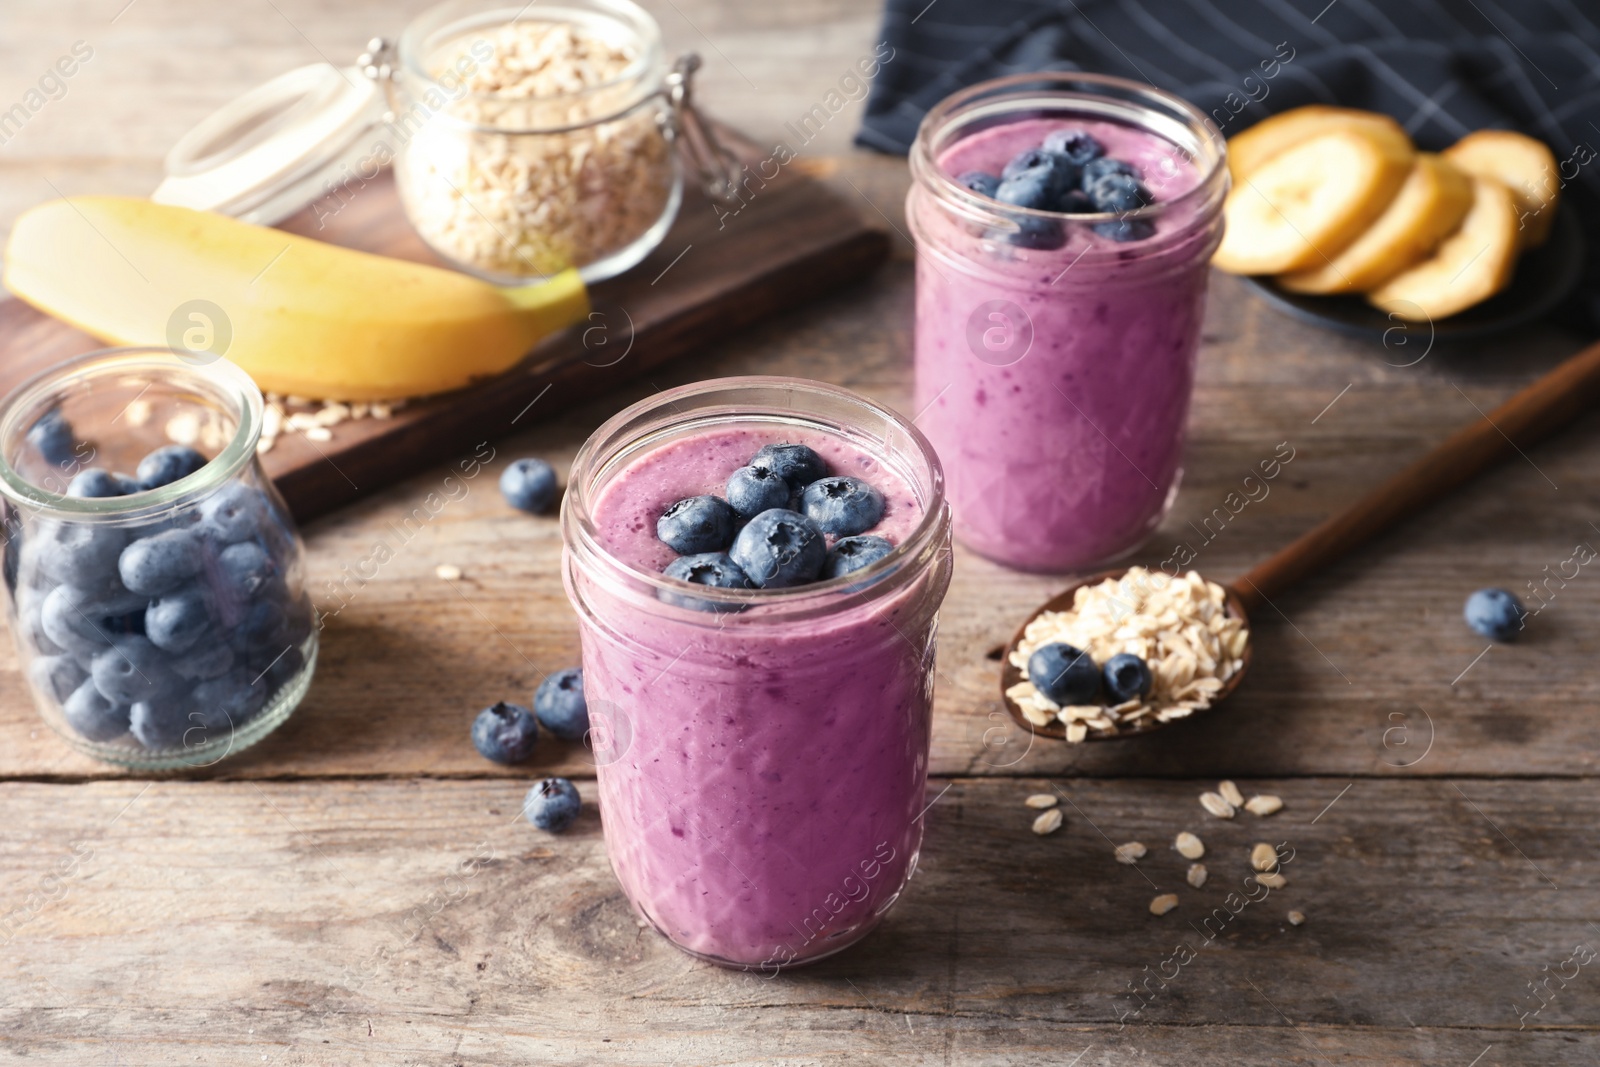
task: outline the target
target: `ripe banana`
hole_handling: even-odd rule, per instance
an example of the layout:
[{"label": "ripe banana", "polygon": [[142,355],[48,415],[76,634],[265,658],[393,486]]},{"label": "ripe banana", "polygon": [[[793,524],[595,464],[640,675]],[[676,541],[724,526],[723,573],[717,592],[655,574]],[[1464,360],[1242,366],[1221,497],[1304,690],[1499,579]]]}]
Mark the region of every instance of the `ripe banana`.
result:
[{"label": "ripe banana", "polygon": [[1344,251],[1316,269],[1279,276],[1278,284],[1291,291],[1320,294],[1364,292],[1374,288],[1391,277],[1427,257],[1460,222],[1471,205],[1473,194],[1469,175],[1436,154],[1419,153],[1410,174],[1384,213]]},{"label": "ripe banana", "polygon": [[1518,254],[1518,214],[1515,200],[1509,188],[1494,179],[1472,178],[1473,203],[1456,231],[1443,241],[1432,256],[1397,275],[1367,296],[1372,304],[1406,321],[1437,321],[1483,301],[1509,284]]},{"label": "ripe banana", "polygon": [[452,390],[513,367],[542,338],[585,317],[589,310],[587,293],[572,269],[532,286],[503,289],[452,271],[367,254],[217,215],[133,198],[88,196],[47,202],[18,218],[6,248],[4,284],[19,298],[111,344],[173,345],[215,351],[243,367],[265,391],[324,399],[361,400],[410,397]]},{"label": "ripe banana", "polygon": [[1276,154],[1239,180],[1224,201],[1225,235],[1213,262],[1222,270],[1240,274],[1274,274],[1324,266],[1347,247],[1386,209],[1410,171],[1414,153],[1408,141],[1402,146],[1352,127],[1319,134]]},{"label": "ripe banana", "polygon": [[1322,134],[1345,129],[1355,129],[1386,145],[1390,152],[1402,155],[1411,152],[1411,141],[1401,125],[1389,116],[1362,110],[1321,105],[1308,105],[1269,117],[1230,139],[1227,146],[1230,172],[1236,184],[1271,158],[1296,145]]},{"label": "ripe banana", "polygon": [[1442,154],[1462,169],[1477,177],[1496,179],[1508,186],[1517,202],[1522,247],[1534,247],[1544,242],[1553,222],[1559,195],[1556,158],[1545,143],[1522,134],[1503,130],[1481,130],[1464,137]]}]

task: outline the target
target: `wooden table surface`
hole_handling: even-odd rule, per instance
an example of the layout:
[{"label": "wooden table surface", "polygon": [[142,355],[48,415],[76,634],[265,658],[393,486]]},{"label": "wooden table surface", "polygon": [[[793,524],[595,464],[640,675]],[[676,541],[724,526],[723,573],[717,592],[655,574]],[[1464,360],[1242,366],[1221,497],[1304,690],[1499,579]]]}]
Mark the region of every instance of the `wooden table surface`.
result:
[{"label": "wooden table surface", "polygon": [[[577,661],[577,629],[559,583],[557,522],[509,512],[487,476],[430,522],[328,623],[315,686],[293,719],[256,748],[203,774],[145,780],[76,756],[44,728],[29,705],[8,642],[0,670],[0,1062],[39,1064],[1161,1064],[1593,1064],[1600,1055],[1600,795],[1596,792],[1600,579],[1588,568],[1558,587],[1517,645],[1489,649],[1459,621],[1465,593],[1488,584],[1521,591],[1600,538],[1600,421],[1588,418],[1280,600],[1256,619],[1256,668],[1226,710],[1133,744],[1029,745],[999,709],[993,654],[1026,611],[1069,580],[1012,573],[959,550],[941,632],[926,848],[918,875],[880,931],[836,959],[772,980],[697,963],[637,924],[609,871],[593,806],[566,837],[541,835],[517,818],[527,779],[557,771],[594,799],[592,764],[582,748],[546,742],[530,766],[507,771],[476,756],[466,734],[475,710],[500,698],[526,699],[542,674]],[[1201,547],[1197,567],[1221,579],[1238,573],[1581,346],[1581,338],[1544,326],[1467,348],[1356,341],[1289,320],[1222,275],[1210,296],[1182,493],[1140,561],[1159,561],[1284,441],[1295,456],[1272,488]],[[147,192],[173,139],[215,105],[286,67],[356,53],[371,34],[395,32],[422,1],[7,0],[0,17],[0,111],[80,39],[94,55],[0,150],[0,226],[55,192]],[[498,441],[493,474],[513,455],[544,454],[563,469],[588,433],[619,406],[671,385],[724,374],[778,373],[829,379],[908,410],[912,287],[903,162],[850,149],[858,103],[806,147],[805,163],[897,235],[894,259],[867,284],[761,326],[618,392]],[[672,45],[705,53],[704,96],[717,114],[765,139],[810,108],[875,41],[877,10],[845,0],[740,5],[729,0],[651,0]],[[436,486],[458,457],[439,455],[437,465],[306,530],[317,598]],[[1260,839],[1293,846],[1287,886],[1221,924],[1204,922],[1248,873],[1247,846]],[[1219,822],[1195,802],[1223,776],[1286,799],[1280,815]],[[1207,840],[1211,883],[1191,891],[1168,841],[1185,828]],[[1066,826],[1049,838],[1030,834],[1027,793],[1062,793]],[[1112,845],[1137,838],[1152,848],[1138,868],[1113,863]],[[1180,892],[1180,909],[1158,920],[1145,907],[1158,888]],[[445,562],[465,572],[456,584],[433,576]]]}]

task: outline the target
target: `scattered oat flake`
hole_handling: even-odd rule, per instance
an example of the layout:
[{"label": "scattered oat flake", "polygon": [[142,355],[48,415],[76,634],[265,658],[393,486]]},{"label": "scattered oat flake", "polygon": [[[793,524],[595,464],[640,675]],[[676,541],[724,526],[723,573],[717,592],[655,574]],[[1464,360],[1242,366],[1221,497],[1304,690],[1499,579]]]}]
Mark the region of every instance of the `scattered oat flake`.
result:
[{"label": "scattered oat flake", "polygon": [[1063,822],[1062,812],[1056,807],[1043,812],[1035,818],[1032,824],[1032,831],[1038,835],[1046,835],[1054,832],[1060,828]]},{"label": "scattered oat flake", "polygon": [[1071,743],[1081,743],[1086,739],[1087,733],[1087,727],[1082,723],[1072,723],[1067,725],[1066,730],[1066,740]]},{"label": "scattered oat flake", "polygon": [[1235,808],[1242,807],[1245,803],[1244,798],[1235,783],[1230,780],[1225,780],[1219,783],[1217,792]]},{"label": "scattered oat flake", "polygon": [[1178,906],[1179,900],[1177,894],[1169,893],[1157,896],[1150,902],[1149,909],[1152,915],[1161,916],[1166,914]]},{"label": "scattered oat flake", "polygon": [[462,576],[462,570],[457,566],[450,564],[441,564],[435,567],[435,573],[437,578],[448,581],[452,581],[459,580]]},{"label": "scattered oat flake", "polygon": [[1117,862],[1127,865],[1133,865],[1147,854],[1147,849],[1141,842],[1133,841],[1117,846],[1115,850],[1115,857]]},{"label": "scattered oat flake", "polygon": [[1219,793],[1208,791],[1200,795],[1200,803],[1209,813],[1219,818],[1230,819],[1235,816],[1235,808]]},{"label": "scattered oat flake", "polygon": [[1282,799],[1274,795],[1258,795],[1252,797],[1243,805],[1246,810],[1259,817],[1269,816],[1281,810],[1284,805]]},{"label": "scattered oat flake", "polygon": [[1270,871],[1277,867],[1278,863],[1276,852],[1272,845],[1265,843],[1258,843],[1253,846],[1250,854],[1251,864],[1255,870],[1263,872]]},{"label": "scattered oat flake", "polygon": [[1188,868],[1186,878],[1189,885],[1195,888],[1202,888],[1208,879],[1208,869],[1202,863],[1193,863]]},{"label": "scattered oat flake", "polygon": [[321,426],[314,426],[304,430],[303,435],[307,440],[319,442],[327,442],[332,440],[332,433],[327,427]]},{"label": "scattered oat flake", "polygon": [[1287,916],[1289,923],[1294,926],[1301,926],[1305,921],[1305,917],[1304,913],[1298,910],[1290,910]]},{"label": "scattered oat flake", "polygon": [[1055,807],[1058,802],[1057,796],[1053,794],[1039,793],[1028,796],[1024,802],[1028,808],[1045,809]]},{"label": "scattered oat flake", "polygon": [[1197,860],[1205,854],[1205,848],[1200,838],[1191,832],[1185,831],[1177,834],[1173,847],[1185,858],[1192,860]]},{"label": "scattered oat flake", "polygon": [[1256,882],[1271,889],[1283,889],[1287,884],[1286,878],[1280,873],[1268,873],[1264,872],[1254,875]]}]

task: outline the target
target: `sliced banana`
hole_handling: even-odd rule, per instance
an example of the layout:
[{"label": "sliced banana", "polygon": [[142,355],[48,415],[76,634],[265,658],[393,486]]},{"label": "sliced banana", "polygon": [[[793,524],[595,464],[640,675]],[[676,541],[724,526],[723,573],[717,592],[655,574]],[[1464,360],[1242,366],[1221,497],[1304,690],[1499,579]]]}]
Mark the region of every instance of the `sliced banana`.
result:
[{"label": "sliced banana", "polygon": [[1556,157],[1543,142],[1517,132],[1501,130],[1481,130],[1468,135],[1443,152],[1445,157],[1472,175],[1499,180],[1510,189],[1517,203],[1522,247],[1541,245],[1548,235],[1558,205],[1559,187]]},{"label": "sliced banana", "polygon": [[1408,141],[1403,147],[1352,128],[1343,128],[1318,135],[1284,150],[1238,181],[1224,201],[1225,235],[1213,262],[1223,270],[1240,274],[1273,274],[1321,267],[1343,251],[1385,210],[1408,175],[1414,155]]},{"label": "sliced banana", "polygon": [[1319,294],[1368,292],[1408,267],[1425,259],[1459,224],[1473,202],[1472,181],[1464,171],[1434,153],[1418,153],[1409,176],[1382,215],[1348,247],[1331,261],[1311,270],[1281,275],[1277,283],[1291,291]]},{"label": "sliced banana", "polygon": [[1251,127],[1228,141],[1228,164],[1235,183],[1257,170],[1269,159],[1296,145],[1320,135],[1342,129],[1357,130],[1387,145],[1394,154],[1405,155],[1412,151],[1411,141],[1400,124],[1387,115],[1366,111],[1321,105],[1308,105],[1272,116]]},{"label": "sliced banana", "polygon": [[1495,179],[1472,178],[1473,202],[1457,230],[1441,243],[1432,256],[1395,276],[1368,295],[1369,302],[1405,321],[1438,321],[1474,305],[1502,290],[1510,282],[1518,251],[1518,209],[1512,192]]}]

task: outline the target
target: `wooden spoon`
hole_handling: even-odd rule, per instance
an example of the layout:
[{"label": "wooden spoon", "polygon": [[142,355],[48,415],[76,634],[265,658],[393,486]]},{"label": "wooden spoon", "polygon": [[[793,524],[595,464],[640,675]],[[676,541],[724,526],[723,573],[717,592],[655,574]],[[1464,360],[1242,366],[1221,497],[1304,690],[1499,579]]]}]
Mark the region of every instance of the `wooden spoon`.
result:
[{"label": "wooden spoon", "polygon": [[[1488,414],[1464,427],[1342,512],[1329,518],[1224,587],[1228,614],[1249,623],[1249,617],[1308,574],[1329,567],[1350,552],[1465,483],[1496,461],[1522,452],[1560,429],[1600,398],[1600,343],[1595,343],[1551,370]],[[1042,737],[1065,740],[1066,726],[1058,721],[1040,727],[1030,723],[1005,692],[1026,677],[1010,660],[1028,624],[1042,612],[1070,610],[1077,588],[1127,574],[1125,568],[1084,579],[1042,605],[1024,622],[1002,653],[1001,693],[1003,702],[1017,723]],[[1117,733],[1089,733],[1086,740],[1114,740],[1145,735],[1169,724],[1148,716],[1135,726],[1120,728]],[[1236,689],[1250,667],[1252,651],[1247,643],[1239,668],[1213,696],[1209,711]]]}]

